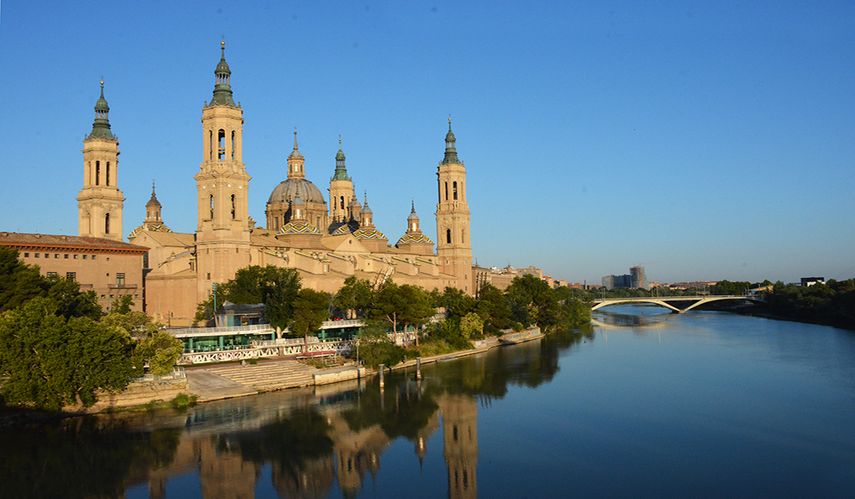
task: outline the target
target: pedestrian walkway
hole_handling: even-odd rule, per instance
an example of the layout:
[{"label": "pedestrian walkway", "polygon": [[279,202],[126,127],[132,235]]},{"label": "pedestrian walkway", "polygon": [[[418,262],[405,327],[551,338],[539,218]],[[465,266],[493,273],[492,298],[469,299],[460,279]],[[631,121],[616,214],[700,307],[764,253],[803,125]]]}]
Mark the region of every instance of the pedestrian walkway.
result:
[{"label": "pedestrian walkway", "polygon": [[309,386],[314,384],[313,376],[318,370],[302,363],[292,360],[277,360],[275,361],[260,362],[256,364],[233,364],[214,366],[203,368],[206,372],[217,375],[244,386],[252,388],[258,391],[270,391],[296,387]]},{"label": "pedestrian walkway", "polygon": [[251,388],[222,376],[200,369],[186,370],[187,386],[189,392],[197,396],[199,402],[203,402],[228,398],[257,394],[257,390]]}]

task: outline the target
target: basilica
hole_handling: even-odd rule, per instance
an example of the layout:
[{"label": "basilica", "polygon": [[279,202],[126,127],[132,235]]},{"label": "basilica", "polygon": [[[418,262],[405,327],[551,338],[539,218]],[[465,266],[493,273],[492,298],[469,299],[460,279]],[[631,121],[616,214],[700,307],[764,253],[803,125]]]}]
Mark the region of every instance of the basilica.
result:
[{"label": "basilica", "polygon": [[[192,324],[197,304],[209,296],[214,284],[229,281],[239,269],[251,265],[270,265],[296,269],[304,286],[333,293],[351,276],[370,281],[375,287],[390,278],[399,284],[413,284],[428,289],[458,288],[471,295],[474,291],[469,212],[466,191],[466,169],[457,154],[455,137],[449,120],[444,156],[437,166],[436,245],[423,233],[414,204],[401,218],[407,228],[394,244],[375,224],[367,197],[359,202],[340,141],[326,199],[320,188],[306,178],[306,160],[300,150],[295,129],[293,148],[287,159],[287,178],[273,188],[267,201],[263,228],[249,216],[248,193],[251,178],[242,160],[243,109],[234,102],[230,68],[225,58],[225,45],[221,43],[221,58],[216,67],[213,95],[202,110],[202,159],[196,174],[197,224],[195,233],[172,232],[162,217],[162,208],[153,187],[144,222],[127,236],[130,243],[149,249],[143,265],[146,311],[157,320],[172,325]],[[123,195],[118,186],[118,142],[109,125],[109,107],[103,93],[103,84],[96,106],[92,131],[84,141],[84,184],[78,196],[80,236],[122,240]]]}]

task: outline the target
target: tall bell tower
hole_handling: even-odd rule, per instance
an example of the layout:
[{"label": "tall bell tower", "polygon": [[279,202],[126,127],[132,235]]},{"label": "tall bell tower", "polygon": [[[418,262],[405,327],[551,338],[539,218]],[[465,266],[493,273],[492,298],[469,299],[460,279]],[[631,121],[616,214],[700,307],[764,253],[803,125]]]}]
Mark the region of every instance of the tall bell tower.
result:
[{"label": "tall bell tower", "polygon": [[456,139],[451,127],[451,117],[449,117],[449,127],[445,140],[446,146],[443,160],[439,163],[437,171],[438,183],[438,202],[436,211],[437,233],[437,254],[441,273],[455,276],[451,285],[469,294],[474,294],[474,286],[472,276],[472,255],[470,239],[470,215],[466,193],[466,171],[463,162],[459,160],[456,149]]},{"label": "tall bell tower", "polygon": [[335,157],[335,171],[330,180],[329,195],[330,193],[329,216],[331,222],[347,222],[351,215],[350,210],[351,202],[355,197],[353,183],[351,177],[347,174],[345,154],[342,149],[341,140],[339,136],[339,148]]},{"label": "tall bell tower", "polygon": [[83,236],[107,238],[122,241],[122,214],[124,199],[123,193],[118,189],[118,140],[112,133],[109,121],[109,107],[104,95],[104,80],[100,81],[101,93],[95,105],[95,118],[90,134],[85,138],[83,151],[84,161],[84,174],[83,187],[77,196],[79,216],[79,235]]},{"label": "tall bell tower", "polygon": [[199,171],[196,175],[198,208],[196,241],[197,259],[197,300],[203,300],[209,295],[213,283],[221,283],[233,278],[237,270],[250,265],[250,233],[248,207],[248,186],[250,178],[242,161],[242,138],[243,110],[234,101],[230,81],[231,72],[224,55],[225,42],[221,42],[221,58],[215,70],[215,85],[211,101],[204,107],[202,112],[203,156]]}]

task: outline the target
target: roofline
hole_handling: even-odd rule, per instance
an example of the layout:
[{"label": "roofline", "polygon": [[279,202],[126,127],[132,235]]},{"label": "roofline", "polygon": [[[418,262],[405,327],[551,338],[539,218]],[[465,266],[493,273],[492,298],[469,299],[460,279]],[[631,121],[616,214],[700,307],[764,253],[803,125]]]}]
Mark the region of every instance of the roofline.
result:
[{"label": "roofline", "polygon": [[89,250],[107,253],[117,253],[144,254],[148,252],[150,248],[126,243],[122,243],[128,245],[122,247],[95,245],[86,245],[82,244],[78,245],[70,244],[42,244],[23,242],[0,241],[0,246],[24,249],[58,249],[74,251],[84,251]]}]

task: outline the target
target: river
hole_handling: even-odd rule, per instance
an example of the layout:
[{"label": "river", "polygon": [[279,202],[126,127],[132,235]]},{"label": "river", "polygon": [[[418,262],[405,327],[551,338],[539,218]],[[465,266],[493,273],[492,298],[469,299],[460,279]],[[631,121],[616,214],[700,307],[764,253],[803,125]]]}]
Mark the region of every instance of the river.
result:
[{"label": "river", "polygon": [[599,315],[592,334],[553,334],[537,342],[491,350],[485,354],[424,367],[422,381],[415,381],[412,372],[390,374],[382,391],[377,379],[203,404],[183,412],[169,411],[70,419],[61,424],[1,431],[0,496],[19,497],[353,497],[421,497],[698,496],[855,497],[855,331],[701,310],[675,316],[650,307],[624,306]]}]

